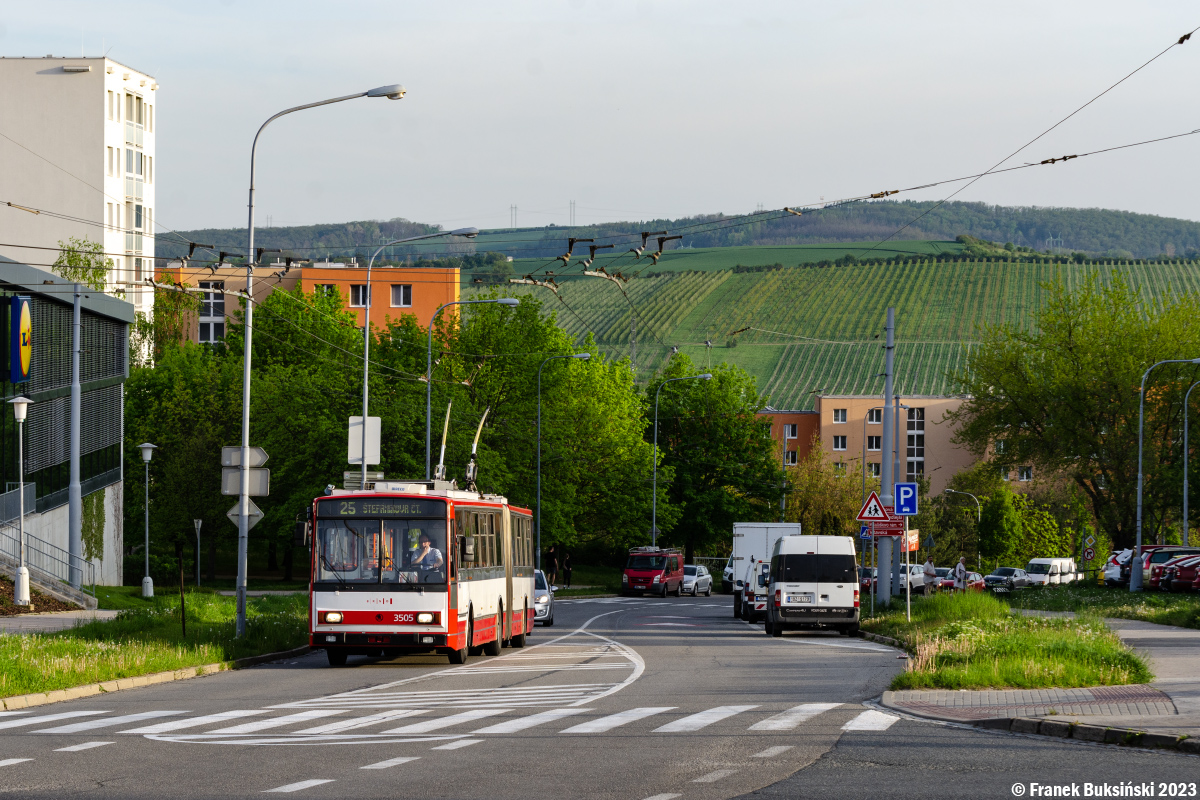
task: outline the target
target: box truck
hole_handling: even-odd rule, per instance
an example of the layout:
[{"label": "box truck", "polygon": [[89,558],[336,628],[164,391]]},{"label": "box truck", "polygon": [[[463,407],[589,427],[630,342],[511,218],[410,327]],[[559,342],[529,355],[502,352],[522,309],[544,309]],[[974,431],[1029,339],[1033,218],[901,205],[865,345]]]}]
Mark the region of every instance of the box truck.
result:
[{"label": "box truck", "polygon": [[756,567],[762,562],[769,562],[776,542],[781,536],[801,535],[801,525],[797,523],[734,523],[732,551],[726,572],[733,584],[734,616],[751,621],[765,617],[767,592],[766,576]]}]

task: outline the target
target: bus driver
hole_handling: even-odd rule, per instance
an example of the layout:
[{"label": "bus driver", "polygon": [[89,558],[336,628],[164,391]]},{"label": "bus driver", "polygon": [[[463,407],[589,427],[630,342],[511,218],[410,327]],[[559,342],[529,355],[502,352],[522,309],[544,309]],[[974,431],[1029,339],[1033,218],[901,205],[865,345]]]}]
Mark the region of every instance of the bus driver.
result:
[{"label": "bus driver", "polygon": [[436,548],[432,547],[432,541],[429,534],[422,532],[419,537],[419,547],[415,552],[410,562],[410,568],[425,571],[434,571],[442,569],[444,562],[441,552]]}]

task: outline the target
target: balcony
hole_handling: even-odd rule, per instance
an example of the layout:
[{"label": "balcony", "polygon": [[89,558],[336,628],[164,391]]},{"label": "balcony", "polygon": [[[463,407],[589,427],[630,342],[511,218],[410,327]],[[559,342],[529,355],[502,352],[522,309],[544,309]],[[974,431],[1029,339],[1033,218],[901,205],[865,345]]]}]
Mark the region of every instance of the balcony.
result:
[{"label": "balcony", "polygon": [[141,253],[143,249],[143,234],[140,232],[125,232],[125,251],[128,253]]},{"label": "balcony", "polygon": [[126,121],[125,126],[125,140],[127,145],[134,145],[139,147],[143,146],[143,141],[144,133],[143,126],[130,121]]}]

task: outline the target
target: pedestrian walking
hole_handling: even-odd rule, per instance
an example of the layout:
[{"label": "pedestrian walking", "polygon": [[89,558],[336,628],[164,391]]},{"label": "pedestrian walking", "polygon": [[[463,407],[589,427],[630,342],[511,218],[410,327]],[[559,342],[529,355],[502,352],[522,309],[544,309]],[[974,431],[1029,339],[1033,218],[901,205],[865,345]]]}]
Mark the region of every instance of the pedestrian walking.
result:
[{"label": "pedestrian walking", "polygon": [[958,563],[954,568],[954,583],[955,591],[965,591],[966,587],[966,580],[968,571],[965,565],[965,557],[961,557]]},{"label": "pedestrian walking", "polygon": [[557,581],[559,564],[555,546],[551,545],[547,554],[547,568],[545,572],[548,583],[552,587]]},{"label": "pedestrian walking", "polygon": [[935,565],[932,558],[932,554],[929,554],[923,568],[924,583],[924,593],[925,597],[930,597],[936,592],[938,579]]},{"label": "pedestrian walking", "polygon": [[571,554],[568,552],[564,554],[562,565],[563,577],[566,588],[571,588],[572,578],[572,571]]}]

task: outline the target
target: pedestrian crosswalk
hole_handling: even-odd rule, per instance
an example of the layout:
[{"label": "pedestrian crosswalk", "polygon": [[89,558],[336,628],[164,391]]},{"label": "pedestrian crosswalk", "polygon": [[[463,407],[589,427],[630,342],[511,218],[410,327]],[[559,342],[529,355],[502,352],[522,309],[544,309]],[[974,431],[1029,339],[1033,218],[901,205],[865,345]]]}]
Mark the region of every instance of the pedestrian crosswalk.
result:
[{"label": "pedestrian crosswalk", "polygon": [[[682,710],[675,706],[644,706],[603,713],[594,708],[575,706],[537,710],[518,705],[459,710],[440,707],[421,709],[392,709],[368,713],[356,708],[325,708],[281,713],[281,709],[239,709],[199,714],[186,710],[154,710],[128,714],[96,710],[39,714],[35,712],[0,720],[0,734],[71,735],[103,730],[108,737],[142,736],[159,741],[240,744],[330,744],[370,740],[439,742],[439,749],[459,749],[495,736],[526,734],[582,736],[609,734],[655,735],[684,735],[703,731],[723,734],[794,734],[808,725],[849,732],[886,731],[899,717],[862,706],[833,703],[808,703],[782,708],[768,704],[725,705],[699,710]],[[113,743],[104,741],[72,745],[64,751],[89,749]]]}]

